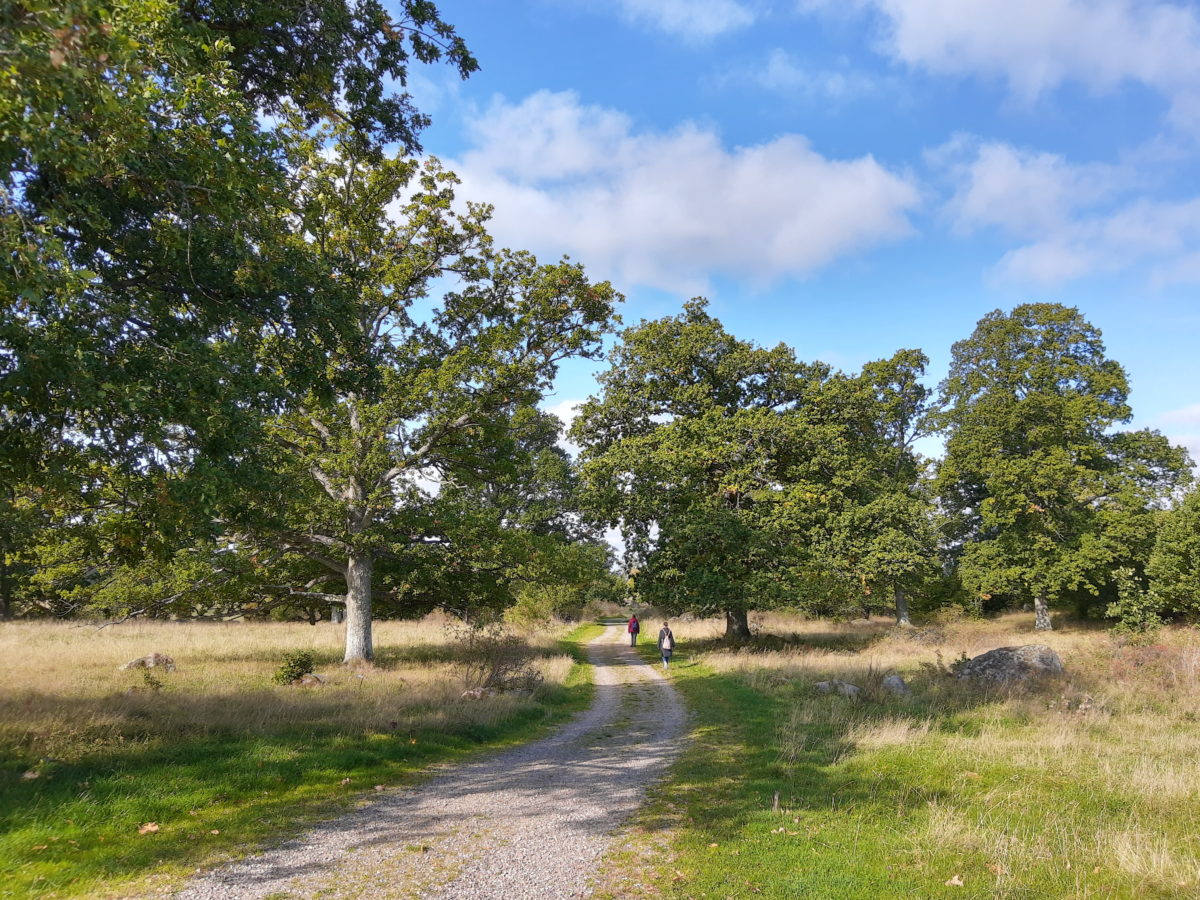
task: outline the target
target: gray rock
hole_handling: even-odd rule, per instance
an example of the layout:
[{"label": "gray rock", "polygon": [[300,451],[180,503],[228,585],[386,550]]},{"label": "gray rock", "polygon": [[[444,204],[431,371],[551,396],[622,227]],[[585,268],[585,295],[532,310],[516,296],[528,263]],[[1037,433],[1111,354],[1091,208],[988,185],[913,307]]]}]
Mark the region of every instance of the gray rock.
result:
[{"label": "gray rock", "polygon": [[1018,647],[1005,647],[992,650],[964,662],[957,667],[956,672],[959,679],[972,679],[999,683],[1024,680],[1034,677],[1063,674],[1064,668],[1061,659],[1053,649],[1044,645],[1026,645]]},{"label": "gray rock", "polygon": [[892,672],[883,678],[881,684],[884,689],[896,695],[906,695],[910,693],[909,689],[902,677]]},{"label": "gray rock", "polygon": [[855,685],[837,679],[833,679],[829,681],[818,682],[814,684],[814,688],[817,692],[825,694],[836,693],[847,698],[857,699],[861,693],[861,688]]},{"label": "gray rock", "polygon": [[174,672],[176,667],[175,662],[170,656],[156,652],[130,661],[118,668],[118,670],[147,669],[162,667],[168,672]]},{"label": "gray rock", "polygon": [[461,699],[473,700],[478,701],[493,696],[495,692],[491,688],[475,687],[464,691],[461,695]]}]

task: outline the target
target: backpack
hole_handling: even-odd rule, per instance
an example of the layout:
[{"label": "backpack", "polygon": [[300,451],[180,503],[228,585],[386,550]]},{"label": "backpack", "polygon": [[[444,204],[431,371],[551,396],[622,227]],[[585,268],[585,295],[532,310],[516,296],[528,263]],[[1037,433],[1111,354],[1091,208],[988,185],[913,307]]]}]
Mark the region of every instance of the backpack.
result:
[{"label": "backpack", "polygon": [[673,650],[673,634],[668,630],[663,636],[661,646],[663,650]]}]

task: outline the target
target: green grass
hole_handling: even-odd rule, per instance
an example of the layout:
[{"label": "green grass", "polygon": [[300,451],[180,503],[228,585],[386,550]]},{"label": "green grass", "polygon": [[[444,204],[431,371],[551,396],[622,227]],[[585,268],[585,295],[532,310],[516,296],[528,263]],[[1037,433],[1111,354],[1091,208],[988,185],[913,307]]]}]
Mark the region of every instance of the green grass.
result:
[{"label": "green grass", "polygon": [[[1124,730],[1112,717],[1066,726],[1088,734],[1089,748],[1036,751],[1052,732],[1044,697],[1021,699],[969,692],[929,675],[905,701],[878,693],[860,703],[814,693],[807,678],[771,677],[770,669],[718,671],[693,657],[685,644],[672,661],[672,677],[691,713],[690,743],[635,823],[632,839],[613,858],[605,881],[610,897],[751,898],[1114,898],[1197,897],[1200,889],[1194,880],[1177,881],[1197,872],[1196,797],[1188,788],[1171,800],[1125,787],[1098,773],[1100,757],[1138,766],[1138,749],[1123,749]],[[641,649],[648,660],[658,658],[652,645]]]},{"label": "green grass", "polygon": [[[22,779],[29,760],[0,759],[0,898],[84,896],[138,883],[144,888],[169,885],[198,865],[280,839],[373,794],[375,784],[393,787],[414,782],[429,765],[458,759],[532,739],[587,706],[594,691],[580,645],[602,629],[588,624],[572,631],[561,645],[577,659],[563,684],[542,690],[538,699],[491,726],[473,724],[446,730],[393,730],[384,722],[375,733],[344,733],[332,724],[251,736],[234,731],[202,739],[153,736],[74,755],[70,762],[47,760],[34,767],[38,778]],[[155,822],[159,830],[139,835],[139,825]]]}]

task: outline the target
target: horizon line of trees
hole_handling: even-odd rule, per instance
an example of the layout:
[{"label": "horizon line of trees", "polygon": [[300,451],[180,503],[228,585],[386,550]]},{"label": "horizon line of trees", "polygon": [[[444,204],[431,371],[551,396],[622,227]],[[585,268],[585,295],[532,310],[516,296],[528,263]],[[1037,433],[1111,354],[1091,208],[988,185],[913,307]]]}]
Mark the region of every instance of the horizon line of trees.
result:
[{"label": "horizon line of trees", "polygon": [[[725,616],[727,637],[745,638],[750,610],[790,607],[828,616],[892,611],[900,624],[910,624],[910,609],[957,603],[976,613],[1029,607],[1038,630],[1051,629],[1051,608],[1069,606],[1080,616],[1108,616],[1131,628],[1200,615],[1200,505],[1187,452],[1154,430],[1119,430],[1131,417],[1126,372],[1106,355],[1100,332],[1073,307],[1037,302],[985,315],[969,337],[953,345],[950,371],[935,393],[923,384],[928,360],[920,350],[904,349],[851,375],[799,360],[787,345],[764,348],[732,336],[697,298],[680,314],[628,328],[610,355],[599,393],[582,407],[571,436],[581,448],[581,504],[594,521],[623,529],[639,595],[663,610]],[[941,434],[946,442],[941,460],[923,458],[914,447],[919,438]]]}]

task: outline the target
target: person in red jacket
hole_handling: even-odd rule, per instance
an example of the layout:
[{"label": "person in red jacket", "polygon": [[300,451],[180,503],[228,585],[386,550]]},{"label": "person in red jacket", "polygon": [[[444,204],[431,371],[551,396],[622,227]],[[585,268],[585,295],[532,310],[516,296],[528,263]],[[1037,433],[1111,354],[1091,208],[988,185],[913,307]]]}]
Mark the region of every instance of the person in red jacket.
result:
[{"label": "person in red jacket", "polygon": [[627,629],[630,636],[630,646],[632,647],[636,645],[638,635],[640,631],[640,623],[635,615],[632,615],[628,622]]}]

